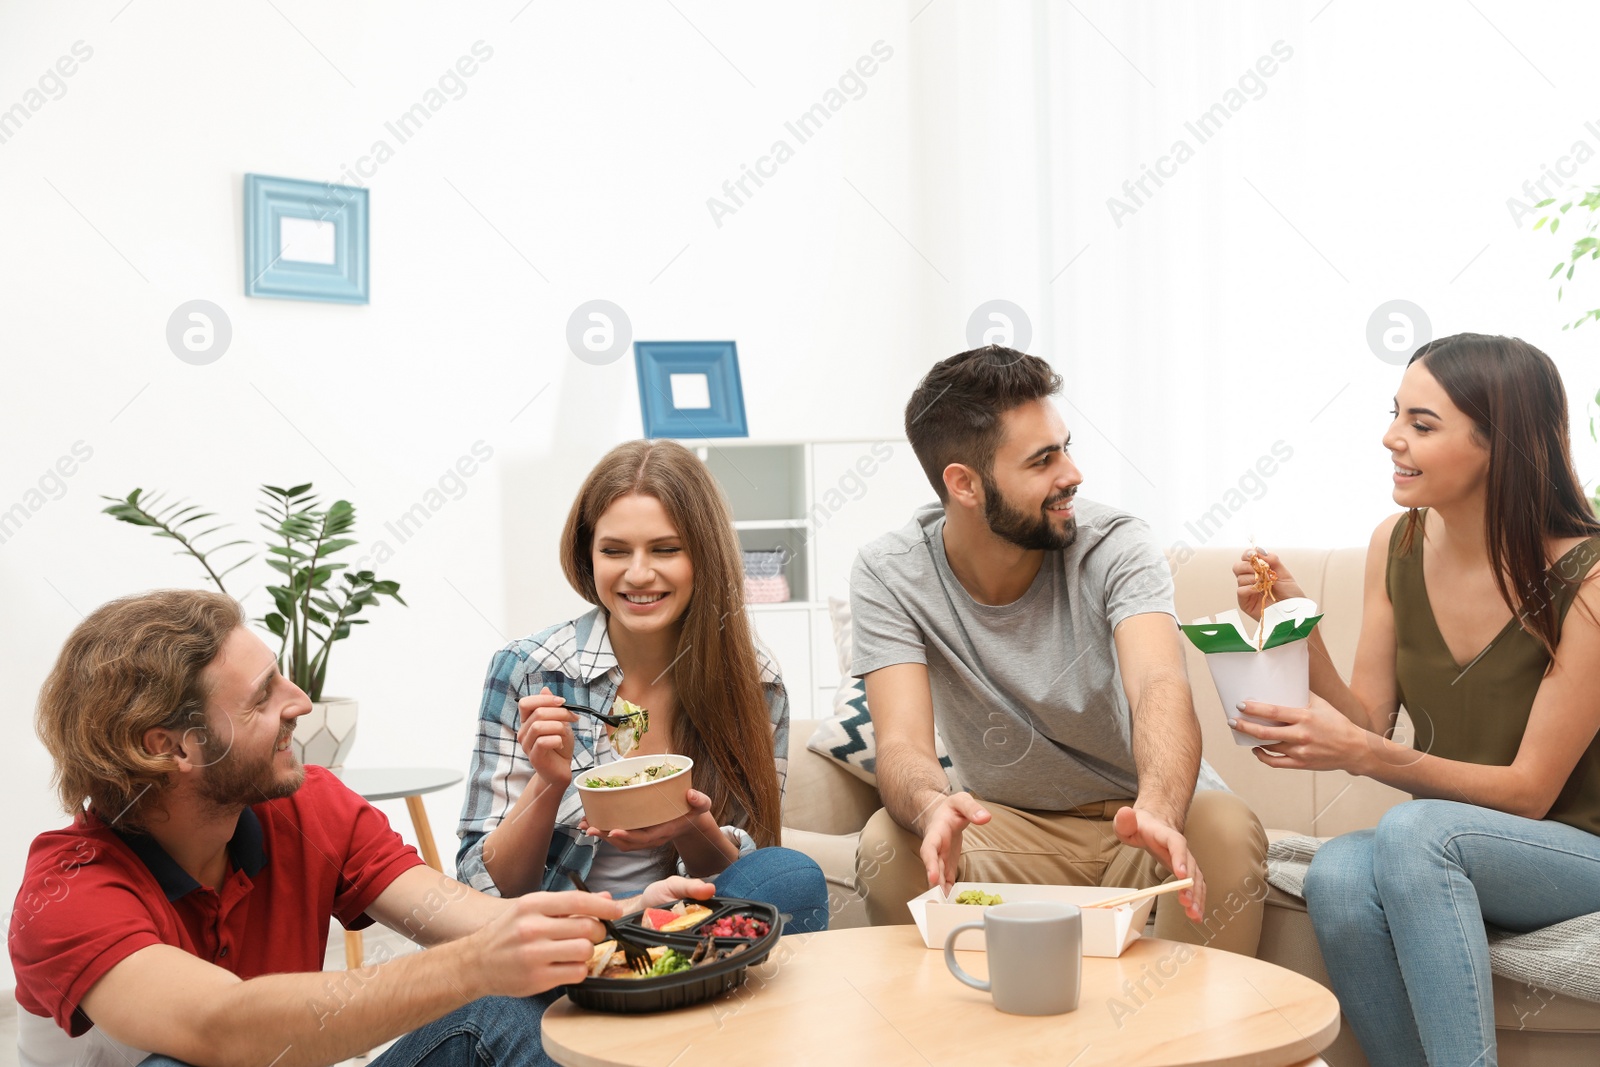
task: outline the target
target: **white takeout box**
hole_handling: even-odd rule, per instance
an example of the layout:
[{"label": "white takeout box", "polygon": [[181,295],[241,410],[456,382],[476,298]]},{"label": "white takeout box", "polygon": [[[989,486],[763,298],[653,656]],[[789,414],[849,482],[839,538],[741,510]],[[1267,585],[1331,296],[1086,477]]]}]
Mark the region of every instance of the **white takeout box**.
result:
[{"label": "white takeout box", "polygon": [[[957,882],[950,894],[951,903],[945,903],[941,889],[935,886],[907,903],[927,947],[942,950],[950,930],[963,923],[981,920],[985,908],[978,906],[953,903],[954,899],[964,890],[979,890],[1000,895],[1005,903],[1021,901],[1058,901],[1079,905],[1082,910],[1083,955],[1117,958],[1142,933],[1154,902],[1151,898],[1109,909],[1086,907],[1094,902],[1124,895],[1132,890],[1128,888],[1063,886]],[[985,951],[984,930],[974,929],[960,934],[954,946],[959,950]]]},{"label": "white takeout box", "polygon": [[[1241,718],[1258,725],[1275,727],[1285,724],[1238,712],[1237,706],[1241,701],[1252,700],[1288,707],[1306,707],[1309,701],[1309,662],[1307,638],[1321,617],[1315,602],[1307,598],[1291,598],[1268,605],[1258,628],[1234,609],[1180,626],[1191,642],[1203,652],[1229,724]],[[1273,743],[1234,730],[1235,745],[1255,748]]]}]

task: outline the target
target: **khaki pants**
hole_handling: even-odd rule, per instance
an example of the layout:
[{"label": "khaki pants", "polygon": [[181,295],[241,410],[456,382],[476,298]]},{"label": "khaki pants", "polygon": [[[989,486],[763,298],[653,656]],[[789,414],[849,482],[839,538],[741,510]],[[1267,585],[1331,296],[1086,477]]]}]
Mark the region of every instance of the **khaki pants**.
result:
[{"label": "khaki pants", "polygon": [[[1171,880],[1173,875],[1147,852],[1120,843],[1111,825],[1116,812],[1132,801],[1099,801],[1069,813],[1028,811],[984,801],[992,820],[964,830],[958,876],[962,881],[1144,888]],[[1201,924],[1191,922],[1172,893],[1157,899],[1155,933],[1158,937],[1255,956],[1268,886],[1265,879],[1266,837],[1258,818],[1242,800],[1227,791],[1201,791],[1193,798],[1184,835],[1207,884],[1206,916]],[[928,889],[918,838],[895,823],[885,808],[879,810],[863,829],[857,853],[857,876],[873,926],[911,923],[905,902]]]}]

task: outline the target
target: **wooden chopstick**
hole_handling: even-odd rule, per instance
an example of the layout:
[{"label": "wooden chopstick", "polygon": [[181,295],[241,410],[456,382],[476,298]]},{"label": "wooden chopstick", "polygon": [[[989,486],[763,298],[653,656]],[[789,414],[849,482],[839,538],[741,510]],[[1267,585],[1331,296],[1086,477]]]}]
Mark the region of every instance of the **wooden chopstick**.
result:
[{"label": "wooden chopstick", "polygon": [[1191,888],[1194,884],[1193,877],[1183,879],[1132,892],[1104,900],[1091,903],[1083,906],[1098,908],[1112,908],[1141,901],[1147,898]]}]

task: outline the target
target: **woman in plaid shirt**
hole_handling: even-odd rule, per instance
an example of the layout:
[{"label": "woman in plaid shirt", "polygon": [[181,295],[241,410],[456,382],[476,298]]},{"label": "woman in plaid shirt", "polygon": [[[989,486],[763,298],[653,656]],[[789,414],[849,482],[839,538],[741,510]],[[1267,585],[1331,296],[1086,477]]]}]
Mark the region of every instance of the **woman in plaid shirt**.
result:
[{"label": "woman in plaid shirt", "polygon": [[[771,902],[786,915],[786,933],[826,929],[828,911],[825,880],[814,860],[780,846],[780,809],[788,746],[789,702],[775,664],[755,645],[743,607],[741,558],[726,502],[704,463],[677,443],[635,441],[614,448],[589,475],[569,513],[561,543],[562,566],[569,582],[595,609],[511,644],[496,654],[488,670],[459,837],[458,876],[477,889],[505,896],[568,886],[567,871],[577,871],[592,889],[626,897],[673,873],[716,880],[719,895]],[[654,827],[603,833],[586,825],[574,778],[618,758],[607,726],[563,708],[565,701],[608,710],[618,695],[649,710],[649,728],[633,754],[683,753],[696,761],[688,815]]]}]

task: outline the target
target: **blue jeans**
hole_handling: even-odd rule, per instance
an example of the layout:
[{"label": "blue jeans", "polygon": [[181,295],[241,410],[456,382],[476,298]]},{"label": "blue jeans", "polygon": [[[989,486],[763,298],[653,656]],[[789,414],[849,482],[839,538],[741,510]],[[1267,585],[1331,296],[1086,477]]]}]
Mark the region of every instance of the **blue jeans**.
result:
[{"label": "blue jeans", "polygon": [[369,1067],[557,1067],[542,1049],[540,1025],[545,1009],[564,993],[560,988],[531,998],[485,997],[446,1015],[400,1038]]},{"label": "blue jeans", "polygon": [[1485,923],[1520,933],[1600,910],[1600,837],[1562,823],[1527,819],[1473,805],[1441,800],[1420,800],[1399,804],[1384,815],[1376,828],[1334,838],[1316,854],[1303,889],[1322,954],[1344,1014],[1373,1066],[1434,1064],[1438,1067],[1493,1067],[1496,1063],[1493,998]]},{"label": "blue jeans", "polygon": [[[559,989],[532,998],[486,997],[473,1002],[398,1039],[391,1048],[375,1059],[369,1067],[556,1067],[544,1052],[540,1041],[540,1021],[546,1008],[563,994]],[[180,1061],[154,1054],[141,1062],[140,1067],[188,1067]]]},{"label": "blue jeans", "polygon": [[773,905],[785,918],[784,934],[817,932],[828,929],[829,903],[827,884],[820,868],[814,860],[797,851],[780,847],[768,847],[740,857],[714,879],[717,895],[759,901]]}]

